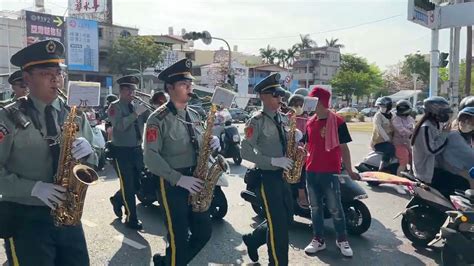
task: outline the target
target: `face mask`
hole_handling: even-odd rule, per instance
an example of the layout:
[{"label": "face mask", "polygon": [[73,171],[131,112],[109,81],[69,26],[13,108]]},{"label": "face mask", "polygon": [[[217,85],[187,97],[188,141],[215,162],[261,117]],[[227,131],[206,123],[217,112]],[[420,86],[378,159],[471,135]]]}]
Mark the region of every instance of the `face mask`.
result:
[{"label": "face mask", "polygon": [[386,113],[387,109],[386,107],[380,107],[379,109],[381,113]]},{"label": "face mask", "polygon": [[474,131],[474,125],[463,123],[459,123],[459,131],[463,133],[469,133],[473,131]]},{"label": "face mask", "polygon": [[299,116],[303,114],[303,108],[299,106],[294,108],[295,109],[295,113],[298,117]]}]

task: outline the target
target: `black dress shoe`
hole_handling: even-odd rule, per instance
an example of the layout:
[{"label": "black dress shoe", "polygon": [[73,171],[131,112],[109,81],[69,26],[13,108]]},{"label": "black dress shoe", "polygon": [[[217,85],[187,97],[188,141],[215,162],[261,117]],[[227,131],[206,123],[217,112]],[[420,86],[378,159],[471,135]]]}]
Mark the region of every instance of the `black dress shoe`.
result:
[{"label": "black dress shoe", "polygon": [[247,249],[248,255],[253,262],[257,262],[259,259],[258,250],[256,246],[254,245],[250,235],[246,234],[248,235],[243,235],[242,238],[244,243],[247,247]]},{"label": "black dress shoe", "polygon": [[121,219],[123,214],[122,212],[122,208],[121,208],[122,206],[115,201],[114,197],[110,197],[110,201],[113,207],[114,214],[120,219],[120,217]]},{"label": "black dress shoe", "polygon": [[155,254],[154,256],[153,254],[153,260],[154,266],[164,266],[166,265],[165,261],[165,257],[159,254]]},{"label": "black dress shoe", "polygon": [[143,228],[141,221],[130,221],[132,222],[127,222],[125,223],[127,227],[135,230],[142,230]]}]

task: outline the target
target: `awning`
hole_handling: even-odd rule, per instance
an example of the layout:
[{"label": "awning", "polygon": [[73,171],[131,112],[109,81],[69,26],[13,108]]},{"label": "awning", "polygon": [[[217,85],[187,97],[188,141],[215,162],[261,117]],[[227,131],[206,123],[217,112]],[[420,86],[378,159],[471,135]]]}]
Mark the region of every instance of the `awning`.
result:
[{"label": "awning", "polygon": [[400,100],[407,100],[413,97],[418,94],[422,93],[422,91],[420,90],[415,90],[417,91],[411,90],[401,90],[391,95],[387,95],[393,100],[391,101],[396,102]]}]

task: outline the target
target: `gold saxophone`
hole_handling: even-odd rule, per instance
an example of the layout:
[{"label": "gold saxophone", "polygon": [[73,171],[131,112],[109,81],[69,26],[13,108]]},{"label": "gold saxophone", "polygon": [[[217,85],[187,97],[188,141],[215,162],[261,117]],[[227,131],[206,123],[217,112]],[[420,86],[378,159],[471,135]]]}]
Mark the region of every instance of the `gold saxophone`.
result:
[{"label": "gold saxophone", "polygon": [[224,158],[220,155],[217,156],[215,161],[209,168],[208,162],[212,152],[210,145],[210,141],[212,140],[212,128],[216,115],[217,107],[213,104],[210,109],[206,122],[206,128],[204,133],[202,146],[199,152],[197,165],[194,171],[193,176],[204,181],[203,189],[200,192],[190,196],[190,202],[192,206],[192,210],[195,212],[204,212],[208,210],[212,202],[214,189],[217,182],[222,173],[228,169]]},{"label": "gold saxophone", "polygon": [[296,131],[296,115],[293,110],[289,110],[289,119],[290,125],[289,123],[290,130],[289,128],[287,147],[286,155],[289,159],[293,160],[293,168],[289,170],[284,170],[283,176],[287,183],[292,184],[298,183],[300,181],[301,175],[302,170],[306,156],[306,151],[303,147],[299,147],[299,146],[295,139]]},{"label": "gold saxophone", "polygon": [[77,114],[77,109],[74,105],[70,111],[65,122],[64,122],[59,160],[55,184],[56,184],[66,188],[66,200],[52,212],[55,225],[60,226],[66,225],[67,226],[79,224],[82,215],[86,193],[88,186],[98,179],[98,174],[91,168],[85,165],[79,164],[71,154],[72,148],[72,144],[75,139],[77,126],[74,120]]}]

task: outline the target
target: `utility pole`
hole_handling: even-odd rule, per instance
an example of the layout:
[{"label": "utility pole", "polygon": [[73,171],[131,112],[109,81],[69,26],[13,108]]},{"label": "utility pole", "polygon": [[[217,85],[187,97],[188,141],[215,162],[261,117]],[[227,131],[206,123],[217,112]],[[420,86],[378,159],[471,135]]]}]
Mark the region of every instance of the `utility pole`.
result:
[{"label": "utility pole", "polygon": [[429,96],[437,96],[438,94],[438,87],[439,55],[438,45],[439,41],[439,30],[437,29],[432,29],[431,32],[431,41],[430,62],[430,77]]},{"label": "utility pole", "polygon": [[[460,49],[460,33],[461,27],[455,27],[450,29],[451,33],[450,46],[451,50],[450,55],[451,55],[450,66],[450,93],[449,97],[450,103],[455,113],[458,111],[459,95],[459,71]],[[463,0],[450,0],[450,4],[459,4],[463,2]]]},{"label": "utility pole", "polygon": [[416,73],[412,73],[411,75],[413,78],[414,85],[413,89],[414,93],[413,98],[413,108],[417,107],[416,106],[417,100],[417,96],[418,94],[416,90],[417,88],[417,80],[419,76],[420,75]]}]

